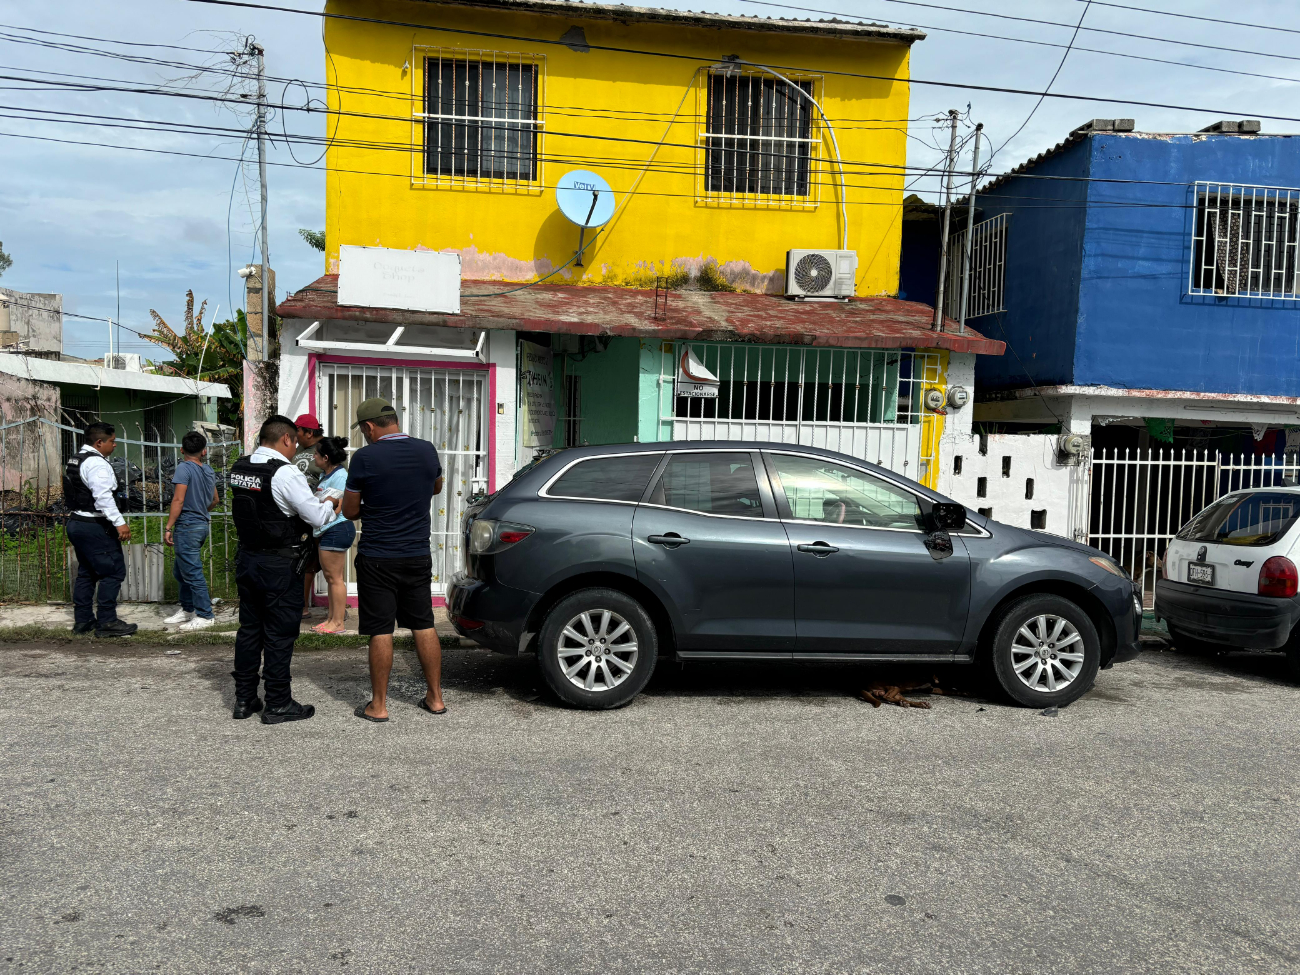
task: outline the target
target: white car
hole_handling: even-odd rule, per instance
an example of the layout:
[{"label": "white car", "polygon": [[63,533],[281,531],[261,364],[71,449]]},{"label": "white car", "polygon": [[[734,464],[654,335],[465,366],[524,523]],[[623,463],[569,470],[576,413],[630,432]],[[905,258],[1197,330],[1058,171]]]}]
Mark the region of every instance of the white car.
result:
[{"label": "white car", "polygon": [[1300,487],[1268,487],[1236,491],[1223,496],[1201,511],[1183,527],[1167,549],[1163,576],[1155,586],[1155,617],[1166,621],[1175,646],[1196,652],[1237,648],[1285,650],[1293,677],[1300,678],[1300,569]]}]

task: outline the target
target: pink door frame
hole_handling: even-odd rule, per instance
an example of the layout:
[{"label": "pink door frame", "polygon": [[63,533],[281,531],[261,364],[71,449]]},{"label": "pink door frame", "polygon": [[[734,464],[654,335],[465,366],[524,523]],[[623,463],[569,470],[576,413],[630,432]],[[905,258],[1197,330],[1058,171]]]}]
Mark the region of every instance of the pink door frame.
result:
[{"label": "pink door frame", "polygon": [[[317,363],[454,370],[467,370],[488,373],[487,410],[488,419],[487,430],[488,492],[494,492],[497,478],[496,465],[496,393],[496,375],[497,367],[495,363],[471,363],[460,361],[444,361],[410,360],[322,354],[313,352],[308,355],[307,375],[308,389],[308,411],[317,414]],[[445,605],[445,598],[439,595],[431,596],[433,606],[440,607]],[[313,595],[313,605],[327,605],[327,598]],[[347,599],[348,607],[357,606],[357,597],[349,595]]]}]

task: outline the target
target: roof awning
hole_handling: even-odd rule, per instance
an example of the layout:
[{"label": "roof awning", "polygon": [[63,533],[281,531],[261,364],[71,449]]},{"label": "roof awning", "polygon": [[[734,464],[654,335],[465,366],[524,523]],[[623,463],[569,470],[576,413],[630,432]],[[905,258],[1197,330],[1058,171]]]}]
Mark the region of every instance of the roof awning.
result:
[{"label": "roof awning", "polygon": [[936,348],[990,355],[1003,355],[1006,343],[985,337],[968,326],[961,335],[956,322],[947,318],[943,333],[930,329],[934,309],[924,304],[883,297],[855,298],[845,302],[791,301],[778,296],[733,292],[671,291],[661,319],[655,316],[655,291],[604,286],[540,285],[521,288],[506,282],[466,281],[462,284],[462,314],[452,315],[384,308],[341,306],[337,300],[337,275],[327,275],[281,300],[276,313],[283,319],[361,321],[406,326],[427,326],[528,331],[567,334],[856,348]]}]

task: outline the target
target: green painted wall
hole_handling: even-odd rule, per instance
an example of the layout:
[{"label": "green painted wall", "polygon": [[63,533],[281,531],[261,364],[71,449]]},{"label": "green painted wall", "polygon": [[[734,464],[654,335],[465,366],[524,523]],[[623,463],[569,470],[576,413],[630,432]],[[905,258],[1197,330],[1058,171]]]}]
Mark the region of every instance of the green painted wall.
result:
[{"label": "green painted wall", "polygon": [[179,398],[173,393],[159,393],[111,388],[99,388],[75,384],[59,384],[65,403],[82,401],[86,396],[91,401],[97,401],[99,418],[114,425],[120,438],[137,440],[154,438],[145,433],[146,410],[151,418],[156,415],[165,427],[160,431],[164,440],[178,439],[188,432],[196,419],[216,423],[217,415],[215,398],[190,396]]},{"label": "green painted wall", "polygon": [[638,433],[638,372],[639,340],[632,338],[614,337],[604,352],[590,352],[586,354],[556,354],[554,358],[555,391],[557,405],[556,446],[564,445],[565,376],[575,376],[580,378],[581,441],[595,445],[633,442]]}]

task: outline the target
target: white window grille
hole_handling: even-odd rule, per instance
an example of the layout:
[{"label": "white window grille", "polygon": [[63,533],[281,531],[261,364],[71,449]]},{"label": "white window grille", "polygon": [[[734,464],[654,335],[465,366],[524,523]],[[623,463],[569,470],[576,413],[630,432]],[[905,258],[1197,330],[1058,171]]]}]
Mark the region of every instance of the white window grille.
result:
[{"label": "white window grille", "polygon": [[816,202],[815,162],[818,139],[814,127],[813,105],[803,93],[814,95],[813,79],[792,79],[792,84],[769,76],[738,71],[714,71],[708,75],[705,96],[705,128],[700,135],[704,149],[703,196],[706,200],[780,204]]},{"label": "white window grille", "polygon": [[539,138],[544,123],[540,115],[541,59],[530,55],[486,52],[422,52],[423,81],[416,121],[422,129],[422,178],[439,183],[497,183],[519,186],[539,181]]},{"label": "white window grille", "polygon": [[[1002,213],[974,225],[970,269],[970,287],[967,303],[966,319],[971,319],[1005,310],[1005,274],[1008,222],[1008,214]],[[945,276],[945,313],[949,318],[960,318],[962,284],[965,261],[967,231],[963,230],[949,239],[948,266]]]},{"label": "white window grille", "polygon": [[[941,381],[938,354],[903,350],[813,348],[725,343],[665,342],[662,349],[660,379],[660,440],[760,440],[825,447],[875,463],[920,481],[926,476],[933,457],[921,434],[924,389]],[[678,396],[675,382],[681,358],[688,348],[708,372],[718,377],[717,396],[709,398]]]},{"label": "white window grille", "polygon": [[1300,284],[1297,280],[1297,228],[1300,223],[1300,189],[1208,182],[1195,183],[1196,210],[1191,247],[1189,294],[1261,297],[1300,300]]}]

